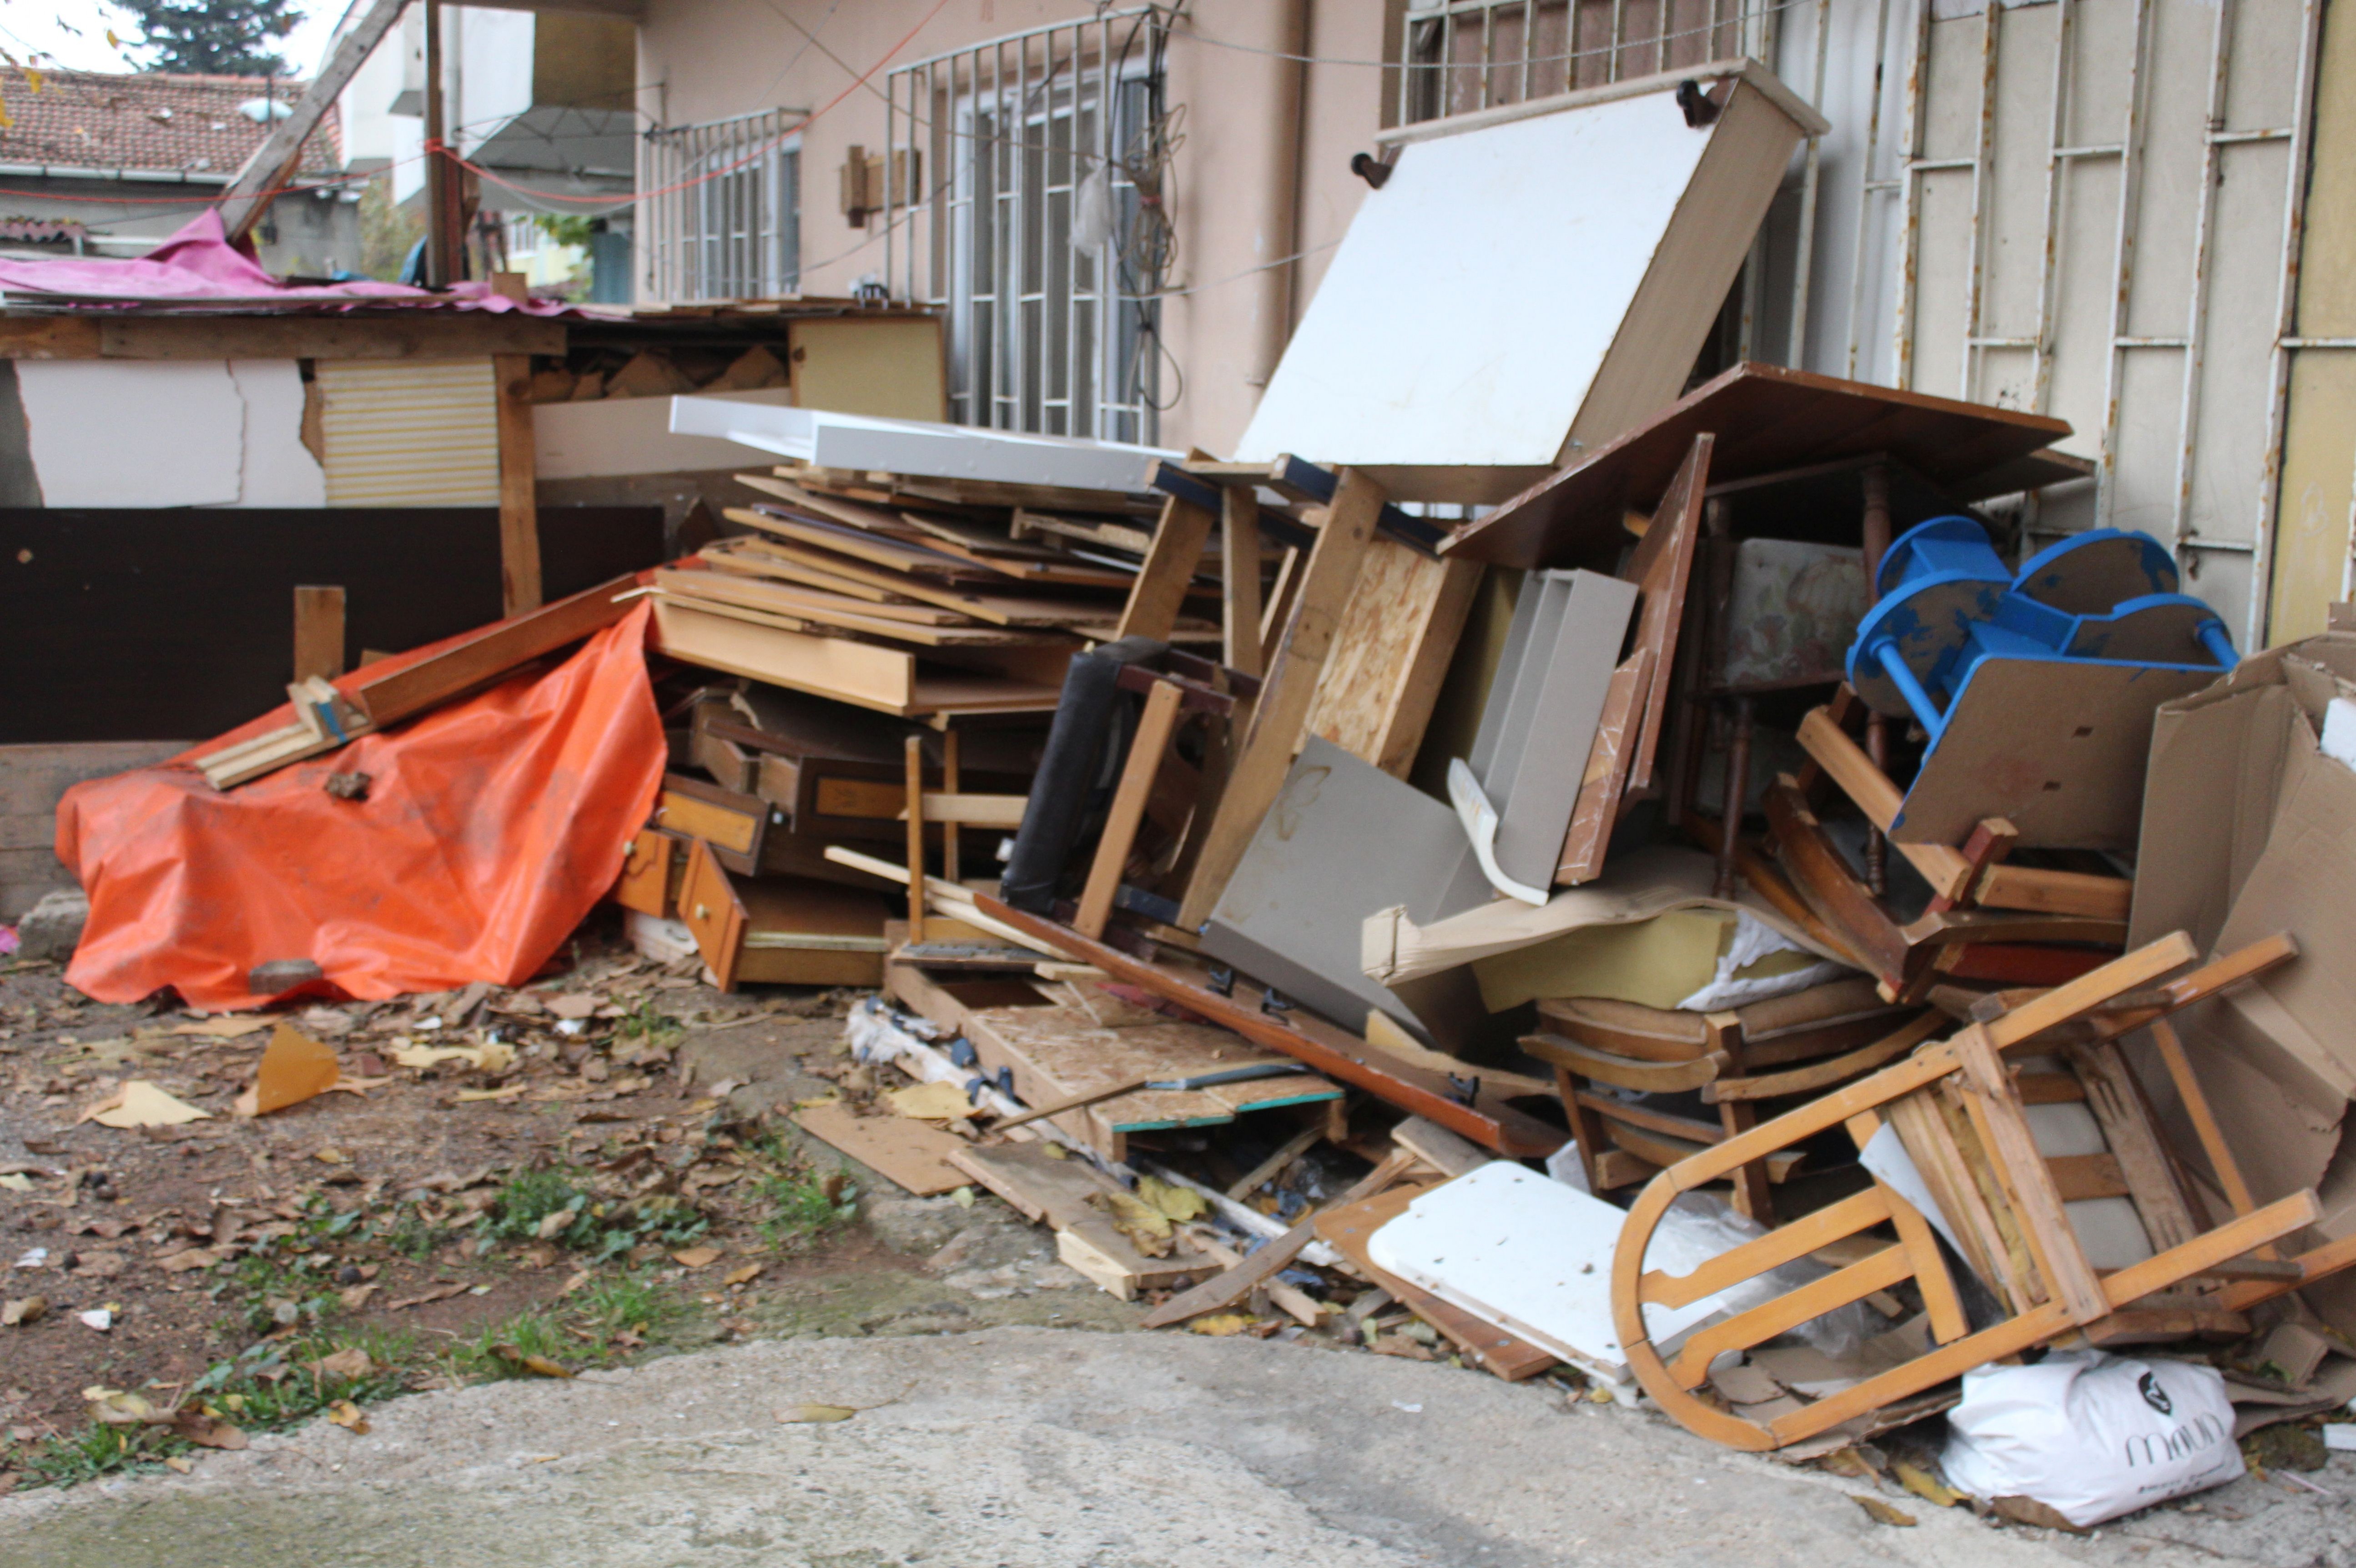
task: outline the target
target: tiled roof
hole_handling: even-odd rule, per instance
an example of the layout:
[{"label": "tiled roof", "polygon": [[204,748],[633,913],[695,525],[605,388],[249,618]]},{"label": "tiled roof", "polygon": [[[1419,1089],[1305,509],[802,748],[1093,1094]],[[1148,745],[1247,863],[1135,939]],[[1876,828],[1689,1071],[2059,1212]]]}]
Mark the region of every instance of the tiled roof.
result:
[{"label": "tiled roof", "polygon": [[[14,124],[0,130],[0,164],[32,164],[124,170],[232,175],[266,134],[266,127],[238,112],[238,105],[266,95],[286,102],[300,95],[304,83],[284,79],[156,74],[119,75],[59,71],[41,71],[42,91],[35,91],[22,69],[0,68],[0,96]],[[333,107],[306,145],[302,169],[306,174],[337,169]]]}]

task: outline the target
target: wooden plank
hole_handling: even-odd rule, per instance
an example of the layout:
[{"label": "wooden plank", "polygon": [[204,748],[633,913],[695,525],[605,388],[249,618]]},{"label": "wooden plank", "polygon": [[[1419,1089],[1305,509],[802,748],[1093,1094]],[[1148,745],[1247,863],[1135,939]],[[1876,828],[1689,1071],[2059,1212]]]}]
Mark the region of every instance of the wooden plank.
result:
[{"label": "wooden plank", "polygon": [[2040,1272],[2073,1323],[2090,1322],[2108,1310],[2098,1276],[2086,1260],[2062,1207],[2062,1200],[2009,1084],[1987,1026],[1976,1025],[1963,1030],[1949,1042],[1961,1066],[1960,1083],[1974,1115],[1990,1139],[1989,1152],[2016,1196],[2018,1216],[2038,1253]]},{"label": "wooden plank", "polygon": [[916,675],[914,652],[765,627],[703,612],[676,602],[657,602],[653,648],[673,658],[897,716],[909,716],[924,710],[916,695]]},{"label": "wooden plank", "polygon": [[632,602],[622,597],[633,584],[624,578],[500,622],[391,672],[360,680],[351,696],[380,729],[458,697],[535,658],[585,637],[627,615]]},{"label": "wooden plank", "polygon": [[2133,1190],[2116,1157],[2107,1153],[2049,1157],[2044,1161],[2057,1192],[2065,1203],[2108,1198],[2133,1197]]},{"label": "wooden plank", "polygon": [[[562,320],[510,313],[425,311],[411,309],[396,313],[279,315],[126,316],[95,323],[96,354],[70,356],[129,359],[318,359],[469,358],[488,356],[564,355],[568,330]],[[0,357],[36,357],[13,355],[0,346]]]},{"label": "wooden plank", "polygon": [[2155,1250],[2163,1250],[2191,1241],[2201,1230],[2176,1179],[2173,1164],[2153,1122],[2142,1094],[2114,1044],[2071,1047],[2068,1057],[2083,1088],[2086,1105],[2100,1125],[2123,1186],[2133,1199]]},{"label": "wooden plank", "polygon": [[2000,1051],[2091,1011],[2121,994],[2152,983],[2197,957],[2199,953],[2187,934],[2176,932],[2126,955],[2077,979],[2050,991],[1984,1025],[1989,1044]]},{"label": "wooden plank", "polygon": [[1724,1077],[1703,1087],[1704,1103],[1751,1102],[1819,1092],[1879,1067],[1910,1051],[1945,1027],[1948,1021],[1939,1014],[1927,1011],[1888,1037],[1854,1051],[1783,1072],[1744,1077]]},{"label": "wooden plank", "polygon": [[508,354],[494,357],[493,368],[496,394],[503,612],[512,617],[541,607],[542,583],[535,485],[536,455],[533,411],[529,397],[532,361],[528,355]]},{"label": "wooden plank", "polygon": [[2225,1137],[2172,1024],[2163,1019],[2151,1023],[2151,1034],[2219,1186],[2236,1216],[2254,1211],[2254,1200],[2229,1141]]},{"label": "wooden plank", "polygon": [[1725,1351],[1750,1348],[1833,1310],[1908,1279],[1912,1273],[1906,1248],[1893,1244],[1859,1262],[1690,1335],[1668,1368],[1668,1376],[1683,1388],[1693,1389],[1708,1377],[1710,1360]]},{"label": "wooden plank", "polygon": [[[1639,583],[1644,597],[1633,646],[1650,652],[1653,669],[1665,670],[1676,646],[1702,517],[1703,507],[1716,437],[1707,432],[1695,434],[1687,453],[1660,501],[1649,528],[1622,575]],[[1638,713],[1622,803],[1659,794],[1654,766],[1665,718],[1669,682],[1658,679],[1652,685]]]},{"label": "wooden plank", "polygon": [[[1018,828],[1029,797],[1021,795],[926,792],[920,806],[927,821],[1010,831]],[[904,804],[894,816],[905,816]],[[944,739],[954,740],[954,732]]]},{"label": "wooden plank", "polygon": [[1074,648],[1078,645],[1061,630],[1021,630],[964,622],[944,624],[926,624],[871,615],[865,603],[812,592],[797,597],[795,589],[722,571],[685,571],[664,568],[654,573],[663,601],[691,603],[695,611],[819,637],[854,632],[862,638],[917,647]]},{"label": "wooden plank", "polygon": [[1814,1253],[1829,1244],[1881,1222],[1890,1213],[1887,1191],[1877,1187],[1855,1193],[1708,1260],[1687,1275],[1672,1275],[1657,1269],[1643,1272],[1637,1284],[1642,1302],[1671,1307],[1683,1307]]},{"label": "wooden plank", "polygon": [[1387,537],[1370,540],[1322,673],[1306,723],[1307,730],[1395,776],[1404,777],[1411,766],[1478,587],[1482,569],[1473,562],[1437,560]]},{"label": "wooden plank", "polygon": [[[935,604],[996,625],[1076,628],[1099,635],[1112,626],[1112,612],[1108,603],[1071,597],[1023,596],[985,592],[945,585],[916,576],[868,565],[850,557],[780,540],[771,540],[767,549],[777,557],[887,592]],[[744,508],[724,508],[726,517],[755,527],[774,527],[776,520]]]},{"label": "wooden plank", "polygon": [[1882,1196],[1893,1225],[1907,1253],[1912,1276],[1922,1296],[1929,1318],[1933,1341],[1944,1345],[1968,1333],[1968,1320],[1933,1227],[1920,1211],[1877,1179],[1874,1187]]},{"label": "wooden plank", "polygon": [[904,741],[905,775],[903,813],[906,823],[905,848],[907,869],[907,941],[915,944],[924,943],[926,901],[923,873],[926,859],[923,802],[923,743],[920,735],[908,735]]},{"label": "wooden plank", "polygon": [[[1169,1000],[1248,1040],[1307,1062],[1326,1077],[1358,1087],[1510,1157],[1546,1157],[1566,1141],[1561,1131],[1506,1104],[1486,1080],[1467,1104],[1445,1072],[1401,1060],[1338,1028],[1298,1009],[1280,1017],[1265,1010],[1265,989],[1240,979],[1226,995],[1209,988],[1204,969],[1167,957],[1147,960],[1010,906],[993,896],[979,893],[973,900],[982,914],[1018,932],[1018,940],[1049,947]],[[830,848],[830,859],[844,853]]]},{"label": "wooden plank", "polygon": [[1226,784],[1187,885],[1176,925],[1195,930],[1208,918],[1269,808],[1277,798],[1303,735],[1318,682],[1386,496],[1379,486],[1361,474],[1344,469],[1330,514],[1311,553],[1288,630],[1273,661],[1248,732]]},{"label": "wooden plank", "polygon": [[949,1157],[965,1149],[965,1142],[953,1134],[927,1123],[892,1114],[862,1115],[837,1101],[796,1110],[792,1120],[805,1132],[876,1172],[916,1197],[931,1196],[953,1190],[968,1181],[967,1172],[948,1163]]},{"label": "wooden plank", "polygon": [[[1799,743],[1876,827],[1887,832],[1898,818],[1904,794],[1873,763],[1867,752],[1820,708],[1808,712],[1798,730]],[[1975,869],[1960,852],[1948,846],[1933,844],[1907,845],[1897,845],[1930,885],[1934,898],[1959,900],[1968,891]]]},{"label": "wooden plank", "polygon": [[1883,980],[1894,983],[1905,975],[1909,950],[1903,933],[1850,871],[1847,863],[1801,798],[1795,784],[1786,775],[1766,793],[1764,803],[1780,859],[1815,910],[1840,935],[1840,946],[1865,961]]},{"label": "wooden plank", "polygon": [[1157,681],[1147,697],[1123,771],[1099,838],[1074,922],[1075,929],[1092,939],[1102,936],[1152,788],[1180,716],[1181,688],[1169,681]]},{"label": "wooden plank", "polygon": [[[1064,1258],[1120,1299],[1133,1299],[1140,1291],[1199,1278],[1219,1265],[1208,1258],[1182,1251],[1161,1260],[1144,1257],[1112,1223],[1108,1211],[1089,1200],[1116,1191],[1118,1185],[1080,1158],[1053,1158],[1039,1142],[984,1147],[963,1146],[945,1157],[959,1170],[1033,1220],[1055,1229]],[[1085,1251],[1076,1251],[1065,1244],[1067,1237]],[[1179,1248],[1187,1246],[1182,1232]]]},{"label": "wooden plank", "polygon": [[1230,667],[1256,677],[1262,672],[1260,630],[1262,560],[1257,499],[1250,486],[1230,486],[1222,491],[1221,565],[1223,582],[1223,661]]},{"label": "wooden plank", "polygon": [[1631,723],[1654,685],[1653,650],[1641,646],[1613,672],[1553,880],[1556,885],[1579,885],[1600,876],[1612,831],[1615,826],[1628,773]]},{"label": "wooden plank", "polygon": [[1169,641],[1215,518],[1209,511],[1173,496],[1165,499],[1150,549],[1119,619],[1115,638],[1140,636],[1157,641]]},{"label": "wooden plank", "polygon": [[[1164,1327],[1229,1306],[1289,1265],[1315,1235],[1315,1216],[1304,1219],[1281,1236],[1266,1243],[1234,1267],[1163,1304],[1141,1320],[1141,1327],[1150,1328]],[[1415,1160],[1413,1153],[1396,1148],[1329,1207],[1337,1209],[1369,1198],[1391,1185]]]},{"label": "wooden plank", "polygon": [[1488,1163],[1494,1157],[1490,1152],[1421,1116],[1409,1116],[1393,1127],[1390,1135],[1394,1143],[1413,1152],[1426,1163],[1449,1177],[1462,1176]]},{"label": "wooden plank", "polygon": [[2014,1308],[2030,1304],[2012,1277],[2002,1242],[1977,1188],[1962,1161],[1952,1135],[1927,1097],[1913,1093],[1890,1103],[1883,1111],[1954,1233],[1954,1241],[1968,1269]]},{"label": "wooden plank", "polygon": [[1982,871],[1973,895],[1976,901],[1987,907],[2081,915],[2126,922],[2132,900],[2133,883],[2128,879],[2000,864]]},{"label": "wooden plank", "polygon": [[294,678],[297,683],[314,677],[331,680],[346,672],[346,594],[342,586],[298,585],[294,589]]}]

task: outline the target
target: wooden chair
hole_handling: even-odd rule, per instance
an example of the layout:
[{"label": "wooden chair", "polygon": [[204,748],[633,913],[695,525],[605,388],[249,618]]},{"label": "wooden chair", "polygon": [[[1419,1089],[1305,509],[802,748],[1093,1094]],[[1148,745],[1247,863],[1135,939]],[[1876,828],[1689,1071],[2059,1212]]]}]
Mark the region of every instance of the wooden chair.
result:
[{"label": "wooden chair", "polygon": [[[1552,1067],[1590,1189],[1599,1194],[1650,1179],[1656,1171],[1754,1127],[1761,1104],[1820,1094],[1886,1064],[1929,1038],[1940,1024],[1921,1008],[1885,1004],[1869,979],[1839,981],[1725,1011],[1707,1014],[1590,998],[1548,999],[1537,1004],[1545,1030],[1523,1039],[1523,1048]],[[1797,1151],[1783,1150],[1732,1171],[1735,1207],[1753,1219],[1772,1223],[1771,1183],[1785,1181],[1801,1161]],[[1650,1093],[1698,1093],[1705,1104],[1718,1107],[1719,1124],[1634,1104],[1597,1089],[1595,1085]]]},{"label": "wooden chair", "polygon": [[[2254,1207],[2179,1052],[2163,1052],[2205,1148],[2233,1200],[2234,1218],[2204,1232],[2179,1194],[2158,1189],[2167,1161],[2115,1056],[2116,1040],[2293,956],[2296,945],[2282,936],[2252,945],[2152,992],[2136,993],[2196,956],[2191,941],[2178,933],[1917,1051],[1913,1056],[1662,1171],[1633,1205],[1616,1251],[1611,1298],[1623,1349],[1644,1388],[1688,1429],[1731,1446],[1758,1452],[1788,1446],[2040,1343],[2077,1336],[2099,1344],[2163,1330],[2186,1333],[2356,1263],[2356,1238],[2328,1243],[2287,1261],[2265,1251],[2320,1215],[2312,1190]],[[1862,1147],[1886,1122],[1895,1129],[1965,1259],[2004,1316],[1975,1328],[1930,1218],[1883,1182],[1738,1247],[1682,1276],[1645,1268],[1645,1253],[1661,1218],[1676,1197],[1832,1127],[1845,1125]],[[2063,1207],[2066,1199],[2023,1114],[2036,1077],[2016,1078],[2006,1058],[2059,1049],[2093,1070],[2081,1079],[2089,1100],[2119,1094],[2105,1111],[2144,1124],[2113,1157],[2137,1168],[2133,1192],[2151,1237],[2152,1255],[2106,1274],[2091,1265]],[[1697,1393],[1720,1355],[1747,1350],[1837,1307],[1912,1283],[1921,1295],[1933,1348],[1813,1403],[1753,1420]],[[1650,1343],[1643,1309],[1689,1304],[1886,1223],[1895,1239],[1833,1274],[1693,1332],[1669,1355]]]}]

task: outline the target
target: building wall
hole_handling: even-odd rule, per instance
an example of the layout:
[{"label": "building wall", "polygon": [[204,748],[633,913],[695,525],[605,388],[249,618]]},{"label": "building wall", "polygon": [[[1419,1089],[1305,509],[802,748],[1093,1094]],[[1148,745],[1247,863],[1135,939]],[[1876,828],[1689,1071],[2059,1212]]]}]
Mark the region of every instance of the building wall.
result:
[{"label": "building wall", "polygon": [[[1255,49],[1379,62],[1388,0],[1197,0],[1172,40],[1167,67],[1170,101],[1185,106],[1184,142],[1175,155],[1171,210],[1179,242],[1162,320],[1163,340],[1181,370],[1162,380],[1162,444],[1226,453],[1246,426],[1266,377],[1365,188],[1346,166],[1382,124],[1384,72],[1377,64],[1301,64]],[[648,0],[639,30],[639,110],[653,123],[680,126],[776,108],[819,110],[889,54],[894,65],[1018,31],[1095,16],[1087,0],[955,0],[893,52],[929,7],[907,3],[831,6],[824,0]],[[849,146],[881,148],[886,131],[879,70],[801,133],[803,292],[841,294],[884,265],[882,227],[851,228],[834,199]],[[1306,249],[1301,262],[1266,267]]]},{"label": "building wall", "polygon": [[[5,182],[15,193],[6,199],[11,216],[76,220],[89,229],[88,254],[134,257],[164,240],[219,198],[220,185],[189,185],[185,202],[155,200],[176,193],[171,184],[130,182],[127,193],[142,199],[116,204],[112,198],[125,195],[125,185],[112,181],[66,181],[16,176]],[[337,267],[356,268],[359,251],[357,205],[339,196],[305,195],[284,196],[273,203],[267,223],[255,230],[256,249],[262,265],[278,274],[331,275]],[[69,247],[24,251],[28,254],[70,254]]]}]

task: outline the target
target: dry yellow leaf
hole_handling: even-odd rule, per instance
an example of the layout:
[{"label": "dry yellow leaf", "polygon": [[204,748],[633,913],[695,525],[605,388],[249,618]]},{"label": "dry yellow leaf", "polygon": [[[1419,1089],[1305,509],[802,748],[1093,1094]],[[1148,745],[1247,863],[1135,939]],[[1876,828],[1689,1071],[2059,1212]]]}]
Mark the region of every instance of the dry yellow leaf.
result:
[{"label": "dry yellow leaf", "polygon": [[572,1371],[551,1359],[535,1354],[524,1353],[510,1346],[496,1347],[498,1354],[514,1364],[540,1376],[556,1379],[571,1379],[575,1375]]},{"label": "dry yellow leaf", "polygon": [[349,1347],[311,1362],[312,1369],[320,1373],[346,1379],[367,1378],[374,1370],[374,1364],[369,1353],[359,1347]]},{"label": "dry yellow leaf", "polygon": [[1892,1475],[1907,1491],[1942,1508],[1953,1508],[1963,1500],[1963,1494],[1953,1490],[1925,1470],[1903,1459],[1892,1462]]},{"label": "dry yellow leaf", "polygon": [[723,1285],[733,1285],[749,1283],[762,1273],[764,1265],[758,1263],[752,1263],[742,1266],[728,1273],[723,1279]]},{"label": "dry yellow leaf", "polygon": [[283,1022],[277,1025],[258,1064],[254,1083],[240,1095],[233,1109],[242,1117],[267,1114],[312,1099],[332,1088],[341,1074],[337,1054],[332,1048]]},{"label": "dry yellow leaf", "polygon": [[23,1298],[9,1298],[0,1305],[0,1327],[11,1327],[36,1322],[48,1311],[48,1304],[45,1296],[36,1295]]},{"label": "dry yellow leaf", "polygon": [[820,1424],[845,1421],[858,1413],[857,1408],[820,1403],[801,1403],[784,1408],[775,1413],[777,1424]]},{"label": "dry yellow leaf", "polygon": [[231,1039],[272,1028],[273,1020],[265,1017],[247,1015],[216,1017],[179,1025],[169,1030],[172,1035]]},{"label": "dry yellow leaf", "polygon": [[1189,1189],[1168,1183],[1151,1176],[1143,1176],[1139,1179],[1136,1194],[1139,1200],[1172,1221],[1187,1221],[1198,1218],[1208,1211],[1209,1204],[1202,1195]]},{"label": "dry yellow leaf", "polygon": [[96,1121],[103,1125],[119,1128],[175,1125],[209,1118],[209,1114],[181,1101],[145,1080],[132,1080],[123,1084],[116,1093],[85,1109],[76,1122]]},{"label": "dry yellow leaf", "polygon": [[526,1093],[530,1085],[519,1083],[494,1090],[460,1090],[455,1096],[457,1103],[473,1103],[504,1101],[517,1097]]},{"label": "dry yellow leaf", "polygon": [[976,1114],[976,1107],[969,1103],[963,1091],[948,1082],[935,1081],[889,1092],[885,1097],[898,1115],[915,1119],[947,1121],[968,1118]]},{"label": "dry yellow leaf", "polygon": [[1205,1336],[1226,1337],[1245,1331],[1254,1327],[1255,1319],[1247,1314],[1228,1313],[1205,1316],[1192,1320],[1187,1327],[1189,1332]]},{"label": "dry yellow leaf", "polygon": [[1852,1499],[1877,1522],[1895,1527],[1914,1527],[1918,1522],[1914,1517],[1877,1498],[1859,1494],[1851,1494]]},{"label": "dry yellow leaf", "polygon": [[359,1406],[349,1400],[338,1400],[329,1407],[327,1417],[330,1422],[345,1428],[356,1435],[366,1435],[370,1429],[369,1421]]},{"label": "dry yellow leaf", "polygon": [[166,1467],[178,1474],[185,1475],[192,1473],[194,1466],[190,1460],[181,1456],[175,1456],[166,1458],[164,1462]]},{"label": "dry yellow leaf", "polygon": [[679,1251],[672,1254],[673,1260],[684,1267],[693,1269],[703,1267],[715,1261],[722,1255],[721,1249],[705,1246],[698,1246]]}]

